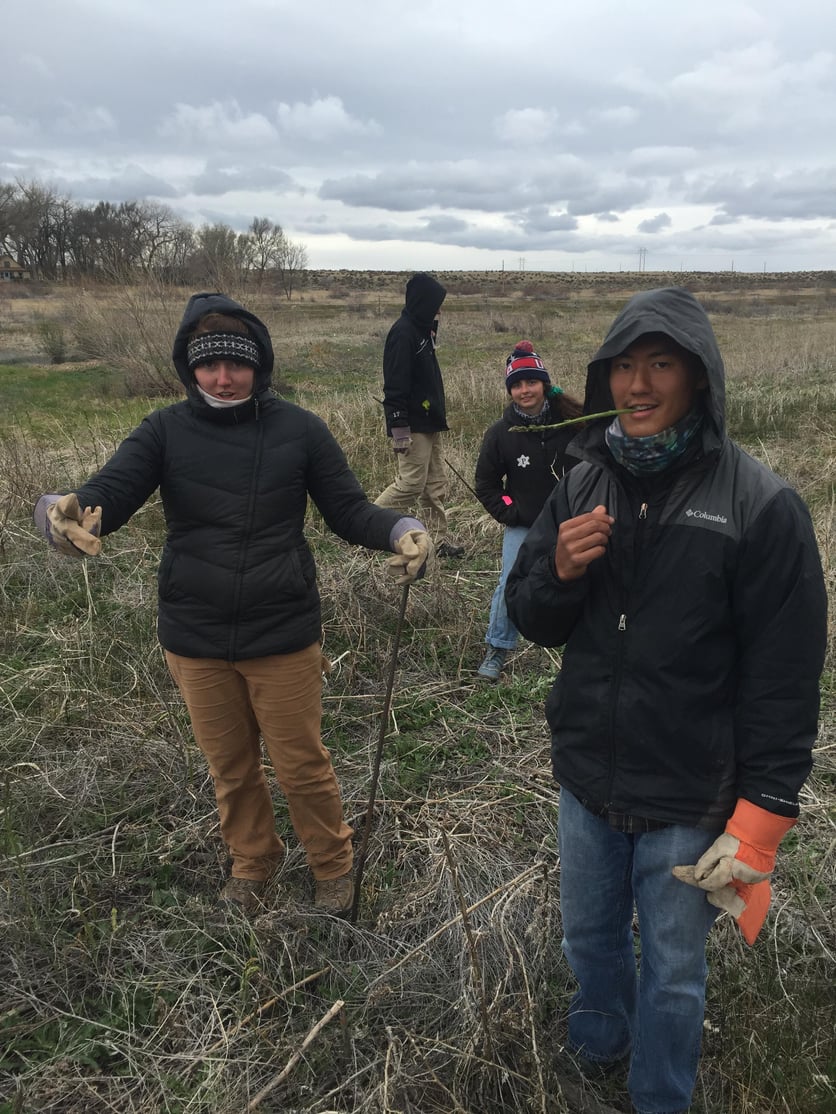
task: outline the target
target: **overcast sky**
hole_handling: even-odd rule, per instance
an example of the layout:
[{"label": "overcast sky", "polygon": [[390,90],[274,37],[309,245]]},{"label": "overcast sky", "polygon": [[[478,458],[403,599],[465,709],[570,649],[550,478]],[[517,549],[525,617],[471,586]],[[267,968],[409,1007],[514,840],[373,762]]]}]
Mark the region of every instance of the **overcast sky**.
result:
[{"label": "overcast sky", "polygon": [[836,4],[831,0],[697,0],[501,0],[232,0],[4,0],[0,94],[0,181],[21,177],[55,185],[78,202],[157,198],[194,224],[222,220],[242,231],[255,216],[268,217],[306,245],[311,266],[320,268],[636,270],[644,248],[646,269],[818,270],[836,268]]}]

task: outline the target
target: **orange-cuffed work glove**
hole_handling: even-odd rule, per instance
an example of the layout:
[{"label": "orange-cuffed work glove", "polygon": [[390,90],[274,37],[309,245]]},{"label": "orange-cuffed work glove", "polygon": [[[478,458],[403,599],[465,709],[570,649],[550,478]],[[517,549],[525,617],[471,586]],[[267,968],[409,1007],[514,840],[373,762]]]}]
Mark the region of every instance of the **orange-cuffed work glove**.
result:
[{"label": "orange-cuffed work glove", "polygon": [[774,868],[777,849],[784,835],[796,823],[795,819],[777,815],[741,797],[724,831],[693,866],[677,866],[672,870],[676,878],[707,891],[707,900],[716,907],[729,911],[735,918],[747,943],[753,944],[765,920],[771,898],[770,875]]},{"label": "orange-cuffed work glove", "polygon": [[387,564],[397,578],[396,583],[402,585],[413,582],[423,576],[434,555],[434,547],[431,537],[424,530],[410,529],[403,534],[393,543],[397,554],[388,560]]},{"label": "orange-cuffed work glove", "polygon": [[34,513],[35,521],[50,544],[64,555],[79,558],[85,555],[97,556],[100,552],[101,542],[98,535],[101,527],[101,507],[81,509],[75,492],[62,495],[45,495],[39,500]]}]

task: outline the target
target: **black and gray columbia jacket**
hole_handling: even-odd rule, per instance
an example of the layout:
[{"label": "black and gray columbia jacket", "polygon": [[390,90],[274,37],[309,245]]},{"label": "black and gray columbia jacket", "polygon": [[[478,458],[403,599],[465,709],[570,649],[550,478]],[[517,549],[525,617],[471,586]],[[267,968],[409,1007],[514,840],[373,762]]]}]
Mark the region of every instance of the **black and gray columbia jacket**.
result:
[{"label": "black and gray columbia jacket", "polygon": [[[277,397],[269,390],[274,358],[269,333],[260,320],[223,294],[201,294],[191,297],[174,343],[173,362],[187,392],[187,399],[153,412],[123,441],[110,461],[77,492],[81,505],[102,505],[102,535],[116,531],[159,487],[167,525],[167,535],[159,569],[158,633],[163,647],[181,656],[239,660],[297,651],[315,643],[321,636],[320,602],[313,557],[302,531],[309,494],[332,529],[348,542],[387,551],[390,532],[400,513],[370,504],[334,438],[319,417]],[[251,399],[235,408],[214,409],[203,400],[187,367],[187,339],[198,319],[213,311],[245,320],[263,355]]]},{"label": "black and gray columbia jacket", "polygon": [[[724,417],[724,368],[710,323],[698,302],[684,289],[664,289],[638,294],[623,309],[588,369],[585,409],[588,414],[610,408],[609,361],[645,333],[663,332],[702,360],[709,380],[701,442],[652,482],[640,481],[615,464],[603,441],[608,419],[590,424],[573,442],[570,451],[582,458],[551,496],[524,543],[507,585],[509,616],[524,635],[542,646],[565,646],[562,669],[547,700],[555,778],[590,808],[721,830],[739,797],[785,817],[798,815],[798,791],[809,773],[819,705],[818,684],[825,647],[826,599],[819,555],[807,508],[787,484],[727,438]],[[553,566],[559,524],[601,504],[615,519],[607,552],[576,582],[560,582]]]},{"label": "black and gray columbia jacket", "polygon": [[383,355],[384,405],[387,435],[391,435],[392,426],[409,426],[412,432],[433,433],[447,430],[445,397],[442,377],[435,350],[434,320],[446,294],[445,287],[429,274],[417,273],[407,283],[404,309],[389,331],[385,342]]}]

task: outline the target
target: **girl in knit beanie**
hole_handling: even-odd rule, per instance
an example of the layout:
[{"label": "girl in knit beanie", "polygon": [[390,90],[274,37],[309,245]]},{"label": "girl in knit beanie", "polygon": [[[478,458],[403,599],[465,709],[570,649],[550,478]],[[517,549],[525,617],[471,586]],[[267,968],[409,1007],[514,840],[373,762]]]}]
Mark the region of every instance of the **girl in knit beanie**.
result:
[{"label": "girl in knit beanie", "polygon": [[485,638],[487,646],[485,656],[478,669],[478,676],[491,681],[498,681],[509,652],[515,649],[519,635],[508,615],[504,596],[506,580],[527,533],[557,482],[575,461],[566,457],[566,448],[577,430],[572,425],[558,430],[549,427],[582,414],[582,404],[553,385],[543,362],[529,340],[521,340],[505,361],[505,385],[510,399],[501,419],[489,427],[484,436],[476,468],[475,492],[486,510],[503,525],[502,566],[499,580],[492,598],[489,623]]}]

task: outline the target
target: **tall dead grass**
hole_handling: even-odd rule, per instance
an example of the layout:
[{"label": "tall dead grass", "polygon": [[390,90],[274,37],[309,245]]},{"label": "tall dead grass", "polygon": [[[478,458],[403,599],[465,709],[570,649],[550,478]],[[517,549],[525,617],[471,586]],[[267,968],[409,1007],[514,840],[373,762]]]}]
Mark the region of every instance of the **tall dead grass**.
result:
[{"label": "tall dead grass", "polygon": [[[20,427],[1,430],[0,735],[4,763],[0,826],[0,981],[0,1109],[57,1114],[239,1114],[257,1104],[263,1112],[390,1114],[613,1111],[622,1099],[611,1085],[585,1083],[563,1055],[563,1016],[573,986],[560,952],[556,807],[542,707],[560,656],[523,643],[502,686],[481,688],[474,678],[499,559],[499,532],[460,482],[451,478],[451,523],[469,552],[411,589],[357,926],[311,914],[308,872],[294,839],[263,914],[251,922],[218,910],[213,901],[227,868],[209,779],[155,639],[155,570],[164,526],[155,500],[107,543],[98,560],[76,563],[53,556],[34,535],[29,516],[33,497],[89,470],[89,439],[65,438],[54,456]],[[782,848],[772,917],[756,949],[744,948],[733,925],[721,921],[713,935],[705,1049],[695,1110],[708,1114],[827,1114],[836,1094],[834,1033],[836,704],[832,635],[816,768],[805,789],[803,819]],[[724,320],[730,414],[748,449],[797,482],[810,502],[834,602],[833,323],[822,319],[760,333],[747,321]],[[325,692],[324,737],[334,756],[351,824],[362,825],[399,597],[379,556],[345,546],[311,512],[310,527],[324,603],[324,649],[335,665]],[[287,312],[263,306],[296,400],[325,417],[372,497],[389,481],[395,467],[382,428],[377,364],[388,317],[336,308],[330,317],[306,316],[302,304]],[[481,432],[504,404],[501,368],[515,336],[493,332],[489,308],[455,307],[445,313],[440,350],[452,416],[444,453],[470,482]],[[611,318],[608,307],[583,306],[570,313],[562,301],[552,319],[539,321],[515,307],[514,334],[529,335],[563,386],[581,394],[584,362]],[[100,452],[128,430],[112,420]],[[290,833],[284,800],[276,793],[277,823]]]}]

